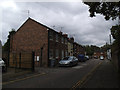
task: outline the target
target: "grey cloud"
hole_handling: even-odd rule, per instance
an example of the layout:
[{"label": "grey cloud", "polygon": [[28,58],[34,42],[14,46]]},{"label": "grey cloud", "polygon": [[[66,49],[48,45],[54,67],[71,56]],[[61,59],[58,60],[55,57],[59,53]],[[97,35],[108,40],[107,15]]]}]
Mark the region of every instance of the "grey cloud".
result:
[{"label": "grey cloud", "polygon": [[[108,36],[110,32],[109,30],[111,26],[116,24],[118,22],[114,21],[105,21],[103,16],[99,15],[95,16],[97,17],[91,18],[89,17],[88,6],[80,2],[78,3],[74,3],[66,2],[68,3],[57,2],[51,3],[53,2],[45,3],[42,2],[38,3],[30,3],[24,2],[25,3],[18,2],[20,3],[15,3],[17,7],[17,10],[10,9],[4,9],[3,12],[3,18],[2,22],[4,23],[3,34],[3,41],[5,42],[8,32],[12,28],[18,29],[20,26],[27,18],[28,17],[27,10],[30,10],[30,17],[31,17],[41,23],[50,27],[54,26],[53,25],[57,26],[55,28],[56,31],[60,31],[61,30],[60,27],[63,27],[62,31],[69,34],[69,36],[73,36],[75,37],[75,41],[83,45],[89,44],[101,46],[102,45],[106,43],[104,42],[109,42],[109,40]],[[9,26],[6,28],[4,27]]]}]

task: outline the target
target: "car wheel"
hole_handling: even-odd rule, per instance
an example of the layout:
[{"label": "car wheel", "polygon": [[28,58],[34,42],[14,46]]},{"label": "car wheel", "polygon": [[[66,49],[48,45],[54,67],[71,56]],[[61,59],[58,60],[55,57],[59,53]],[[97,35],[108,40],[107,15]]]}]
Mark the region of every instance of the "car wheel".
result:
[{"label": "car wheel", "polygon": [[73,66],[73,62],[70,62],[70,66]]}]

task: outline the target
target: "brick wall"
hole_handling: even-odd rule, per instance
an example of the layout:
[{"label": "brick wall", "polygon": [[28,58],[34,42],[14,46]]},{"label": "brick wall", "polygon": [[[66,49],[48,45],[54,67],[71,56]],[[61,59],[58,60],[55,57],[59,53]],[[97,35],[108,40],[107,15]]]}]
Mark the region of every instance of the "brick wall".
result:
[{"label": "brick wall", "polygon": [[85,52],[84,48],[80,45],[78,43],[74,42],[73,47],[74,56],[77,57],[78,57],[79,54],[84,54]]},{"label": "brick wall", "polygon": [[37,55],[40,55],[41,47],[43,47],[43,57],[42,55],[43,59],[43,63],[44,63],[46,67],[48,62],[48,56],[47,58],[48,54],[48,32],[47,27],[46,27],[30,18],[17,30],[17,31],[13,37],[11,41],[11,46],[12,44],[11,48],[11,52],[17,51],[15,52],[27,51],[31,51],[29,52],[33,51],[36,52]]},{"label": "brick wall", "polygon": [[116,44],[112,45],[111,53],[112,52],[111,54],[112,58],[112,60],[113,64],[117,71],[120,72],[120,53],[119,55],[120,51],[119,46]]},{"label": "brick wall", "polygon": [[[65,45],[65,37],[66,39],[68,38],[63,35],[61,35],[63,34],[52,30],[49,30],[49,33],[53,32],[52,33],[52,35],[53,39],[51,40],[49,36],[49,50],[52,49],[53,51],[53,59],[56,60],[56,65],[59,61],[60,60],[62,59],[62,49],[64,52],[64,58],[65,56],[65,52],[67,51],[68,53],[68,47],[66,43]],[[59,55],[57,59],[56,56],[56,50],[60,51],[59,52]],[[56,33],[58,36],[58,40],[56,43]],[[62,44],[62,39],[61,41],[62,36],[64,38],[64,42]]]},{"label": "brick wall", "polygon": [[10,59],[9,66],[12,67],[20,68],[25,69],[32,69],[33,67],[32,68],[33,64],[32,66],[33,62],[32,64],[33,60],[33,53],[31,52],[16,52],[18,53],[14,52],[15,53],[11,52],[10,55]]}]

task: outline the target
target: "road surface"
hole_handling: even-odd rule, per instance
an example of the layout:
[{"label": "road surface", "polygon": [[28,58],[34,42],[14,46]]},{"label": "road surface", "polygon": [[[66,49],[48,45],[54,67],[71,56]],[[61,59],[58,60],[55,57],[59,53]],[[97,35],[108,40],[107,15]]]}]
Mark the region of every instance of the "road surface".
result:
[{"label": "road surface", "polygon": [[[2,84],[2,88],[77,88],[77,86],[78,86],[93,72],[99,65],[99,64],[103,62],[104,61],[96,59],[92,59],[90,60],[89,60],[85,62],[78,62],[80,63],[76,66],[70,67],[58,67],[58,68],[54,70],[56,71],[52,70],[55,72],[50,71],[52,72],[46,73],[46,72],[39,74],[31,75],[23,78],[17,79],[12,80],[4,83]],[[53,67],[52,69],[54,69]]]}]

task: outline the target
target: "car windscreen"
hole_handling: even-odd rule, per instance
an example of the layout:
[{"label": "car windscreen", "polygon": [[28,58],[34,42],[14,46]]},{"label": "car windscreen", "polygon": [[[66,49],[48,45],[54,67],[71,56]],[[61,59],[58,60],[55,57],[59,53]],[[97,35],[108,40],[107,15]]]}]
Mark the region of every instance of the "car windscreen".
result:
[{"label": "car windscreen", "polygon": [[72,60],[73,59],[72,55],[70,58],[69,56],[69,60]]},{"label": "car windscreen", "polygon": [[68,60],[69,58],[70,57],[67,57],[63,58],[63,60]]},{"label": "car windscreen", "polygon": [[72,57],[67,57],[63,58],[63,60],[72,60],[74,58]]}]

